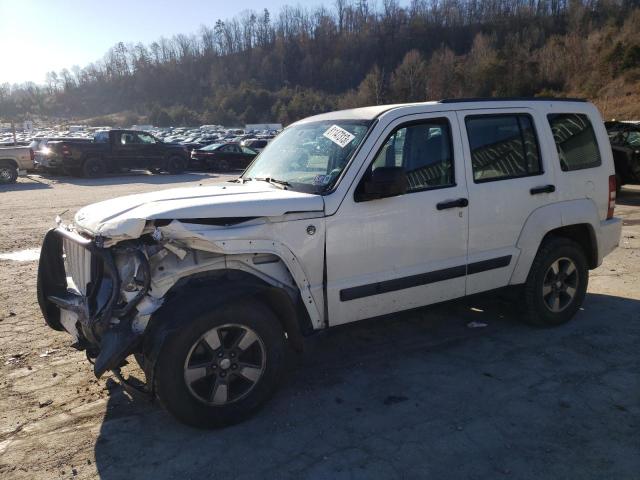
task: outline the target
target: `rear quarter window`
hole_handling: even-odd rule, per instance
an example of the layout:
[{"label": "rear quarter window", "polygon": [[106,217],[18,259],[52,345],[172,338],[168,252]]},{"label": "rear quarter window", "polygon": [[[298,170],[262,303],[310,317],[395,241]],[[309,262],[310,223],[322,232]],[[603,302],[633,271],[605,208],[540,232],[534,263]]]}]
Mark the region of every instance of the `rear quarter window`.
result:
[{"label": "rear quarter window", "polygon": [[601,160],[599,148],[593,128],[587,116],[583,114],[566,113],[548,115],[548,119],[550,124],[559,158],[561,169],[564,171],[571,171],[597,167],[601,165]]}]

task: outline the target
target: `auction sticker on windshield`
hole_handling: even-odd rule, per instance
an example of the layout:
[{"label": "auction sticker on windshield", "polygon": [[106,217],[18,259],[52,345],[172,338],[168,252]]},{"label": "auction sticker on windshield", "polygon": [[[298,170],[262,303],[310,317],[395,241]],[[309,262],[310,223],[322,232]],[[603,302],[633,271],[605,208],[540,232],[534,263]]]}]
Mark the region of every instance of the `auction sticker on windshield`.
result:
[{"label": "auction sticker on windshield", "polygon": [[355,137],[351,133],[337,125],[333,125],[323,133],[323,136],[335,143],[342,148],[349,144]]}]

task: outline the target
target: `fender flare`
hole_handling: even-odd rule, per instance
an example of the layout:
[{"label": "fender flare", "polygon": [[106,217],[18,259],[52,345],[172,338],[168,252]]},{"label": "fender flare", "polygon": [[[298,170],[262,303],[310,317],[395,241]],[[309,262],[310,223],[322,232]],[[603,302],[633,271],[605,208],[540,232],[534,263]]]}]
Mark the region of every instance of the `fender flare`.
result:
[{"label": "fender flare", "polygon": [[520,252],[509,283],[515,285],[525,283],[537,252],[545,236],[550,232],[558,228],[574,225],[586,224],[590,228],[593,244],[597,250],[596,258],[599,265],[602,260],[598,243],[598,233],[600,226],[599,213],[597,207],[593,201],[586,198],[555,203],[543,206],[533,211],[526,220],[522,229],[516,245]]},{"label": "fender flare", "polygon": [[16,160],[11,158],[0,158],[0,165],[8,165],[17,169],[19,169],[19,166]]},{"label": "fender flare", "polygon": [[235,239],[213,240],[208,239],[198,232],[190,230],[178,221],[173,221],[168,225],[159,227],[159,230],[168,235],[169,238],[181,238],[191,248],[231,256],[239,254],[269,253],[277,256],[283,262],[294,281],[303,299],[304,305],[315,328],[321,328],[325,320],[322,305],[312,294],[312,286],[304,269],[294,253],[284,244],[275,240],[247,240]]}]

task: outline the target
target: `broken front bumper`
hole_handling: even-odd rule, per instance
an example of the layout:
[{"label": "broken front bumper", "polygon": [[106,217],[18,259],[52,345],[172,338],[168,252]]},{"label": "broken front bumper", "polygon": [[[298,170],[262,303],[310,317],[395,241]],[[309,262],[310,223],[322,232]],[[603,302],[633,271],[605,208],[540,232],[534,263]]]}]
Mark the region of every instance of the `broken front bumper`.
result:
[{"label": "broken front bumper", "polygon": [[[86,238],[76,232],[63,227],[58,227],[47,232],[43,242],[38,270],[37,292],[39,304],[46,323],[55,330],[65,330],[75,338],[75,348],[87,351],[88,357],[95,358],[94,371],[99,378],[105,371],[118,367],[127,356],[134,351],[140,337],[131,330],[131,323],[137,305],[149,289],[150,275],[148,260],[141,250],[131,246],[107,248],[100,248],[94,240]],[[114,257],[115,252],[130,254],[132,259],[136,256],[139,263],[142,280],[139,290],[127,301],[121,292],[121,281]]]}]

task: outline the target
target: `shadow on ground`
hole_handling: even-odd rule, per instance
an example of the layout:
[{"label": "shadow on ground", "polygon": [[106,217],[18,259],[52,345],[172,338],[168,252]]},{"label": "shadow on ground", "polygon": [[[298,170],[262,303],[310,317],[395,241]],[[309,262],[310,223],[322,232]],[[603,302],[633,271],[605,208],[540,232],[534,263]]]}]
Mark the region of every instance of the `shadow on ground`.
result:
[{"label": "shadow on ground", "polygon": [[12,184],[0,184],[0,192],[2,192],[32,190],[47,189],[51,188],[51,185],[48,183],[43,181],[37,176],[29,175],[25,177],[19,177],[19,182]]},{"label": "shadow on ground", "polygon": [[[168,478],[466,478],[634,478],[640,470],[640,438],[639,375],[640,301],[605,295],[589,295],[575,321],[555,329],[532,328],[519,323],[519,313],[507,302],[493,294],[463,302],[457,302],[336,329],[314,338],[283,387],[263,410],[243,424],[216,431],[202,431],[184,427],[168,416],[159,406],[128,399],[117,386],[113,389],[95,449],[96,466],[102,479],[137,478],[161,479]],[[473,320],[486,322],[488,327],[471,329],[466,325]]]},{"label": "shadow on ground", "polygon": [[162,185],[174,183],[195,182],[217,178],[225,174],[209,172],[205,173],[199,172],[188,172],[176,175],[166,174],[154,174],[144,171],[133,171],[126,173],[112,174],[99,178],[84,178],[69,176],[46,175],[45,178],[55,181],[57,183],[67,183],[72,185],[89,186],[121,185],[132,184],[142,184]]}]

